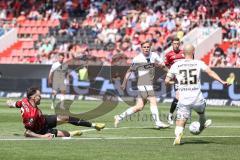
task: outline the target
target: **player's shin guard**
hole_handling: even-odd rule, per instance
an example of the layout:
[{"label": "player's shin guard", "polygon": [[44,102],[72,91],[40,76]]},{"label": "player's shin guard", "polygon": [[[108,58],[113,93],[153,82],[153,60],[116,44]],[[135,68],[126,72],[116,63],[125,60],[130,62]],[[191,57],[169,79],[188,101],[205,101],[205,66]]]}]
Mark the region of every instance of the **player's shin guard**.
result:
[{"label": "player's shin guard", "polygon": [[177,106],[178,100],[179,99],[174,98],[174,99],[171,105],[170,112],[172,114],[173,114]]},{"label": "player's shin guard", "polygon": [[69,122],[67,122],[73,125],[78,126],[92,127],[92,123],[85,120],[82,120],[78,118],[73,117],[69,117]]}]

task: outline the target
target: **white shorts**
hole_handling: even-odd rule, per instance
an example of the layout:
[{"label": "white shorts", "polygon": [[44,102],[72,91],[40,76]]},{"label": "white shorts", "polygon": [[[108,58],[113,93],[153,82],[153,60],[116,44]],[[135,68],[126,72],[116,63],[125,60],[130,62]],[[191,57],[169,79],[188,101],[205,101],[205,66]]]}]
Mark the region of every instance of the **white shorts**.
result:
[{"label": "white shorts", "polygon": [[191,118],[191,113],[192,109],[198,113],[199,114],[203,114],[205,112],[206,104],[205,100],[200,103],[196,105],[190,105],[192,106],[186,105],[184,105],[180,103],[178,103],[177,108],[177,112],[176,119],[178,120],[182,120]]}]

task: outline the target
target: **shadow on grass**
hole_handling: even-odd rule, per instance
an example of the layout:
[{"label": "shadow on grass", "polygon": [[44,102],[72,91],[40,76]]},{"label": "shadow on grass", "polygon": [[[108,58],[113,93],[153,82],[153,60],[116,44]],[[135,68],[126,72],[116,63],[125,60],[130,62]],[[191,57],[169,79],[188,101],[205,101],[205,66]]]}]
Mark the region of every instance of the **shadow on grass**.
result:
[{"label": "shadow on grass", "polygon": [[142,128],[140,129],[153,130],[169,130],[173,128],[169,127],[171,128],[159,128],[149,127],[145,127],[147,128]]},{"label": "shadow on grass", "polygon": [[216,143],[212,141],[200,140],[188,140],[186,141],[185,139],[183,144],[185,145],[190,144],[207,144]]}]

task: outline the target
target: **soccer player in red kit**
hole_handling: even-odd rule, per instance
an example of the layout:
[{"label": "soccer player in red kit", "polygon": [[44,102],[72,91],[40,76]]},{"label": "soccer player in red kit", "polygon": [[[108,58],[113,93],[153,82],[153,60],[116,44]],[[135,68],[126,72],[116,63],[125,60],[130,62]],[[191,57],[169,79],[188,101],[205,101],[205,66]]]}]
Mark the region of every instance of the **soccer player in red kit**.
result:
[{"label": "soccer player in red kit", "polygon": [[[184,59],[184,55],[182,50],[180,50],[180,39],[176,37],[174,38],[173,38],[172,42],[172,46],[173,50],[169,52],[165,55],[165,66],[167,66],[169,68],[177,61],[180,59]],[[178,101],[178,95],[177,86],[176,83],[174,87],[175,91],[175,97],[171,105],[170,111],[168,115],[168,123],[172,125],[173,123],[173,114],[176,108]]]},{"label": "soccer player in red kit", "polygon": [[25,134],[26,137],[47,138],[50,139],[55,136],[58,137],[69,137],[77,134],[81,134],[80,131],[76,131],[72,132],[65,131],[54,129],[56,126],[65,123],[69,123],[73,125],[78,126],[92,127],[96,129],[96,130],[100,130],[104,128],[106,124],[100,123],[92,123],[78,118],[72,117],[65,115],[43,115],[41,111],[38,107],[39,104],[40,106],[41,98],[41,93],[39,89],[35,87],[32,87],[27,89],[27,97],[20,100],[16,102],[9,100],[7,102],[8,106],[14,108],[20,108],[21,110],[22,119],[25,129],[26,129]]}]

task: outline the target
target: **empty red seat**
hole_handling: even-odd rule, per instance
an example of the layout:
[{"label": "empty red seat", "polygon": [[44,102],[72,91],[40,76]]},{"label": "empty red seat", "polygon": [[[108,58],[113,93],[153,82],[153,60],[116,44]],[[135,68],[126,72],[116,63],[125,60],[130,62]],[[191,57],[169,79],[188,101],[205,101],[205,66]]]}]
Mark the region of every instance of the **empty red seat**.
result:
[{"label": "empty red seat", "polygon": [[52,26],[53,27],[59,26],[60,24],[59,20],[54,20]]},{"label": "empty red seat", "polygon": [[38,34],[37,35],[38,32],[38,28],[37,31],[37,33],[35,34],[32,35],[32,39],[33,41],[37,41],[38,39]]},{"label": "empty red seat", "polygon": [[27,27],[31,26],[30,25],[30,20],[26,20],[22,22],[22,26]]},{"label": "empty red seat", "polygon": [[47,27],[48,23],[48,21],[41,21],[41,26],[43,27]]}]

